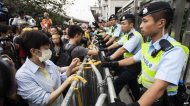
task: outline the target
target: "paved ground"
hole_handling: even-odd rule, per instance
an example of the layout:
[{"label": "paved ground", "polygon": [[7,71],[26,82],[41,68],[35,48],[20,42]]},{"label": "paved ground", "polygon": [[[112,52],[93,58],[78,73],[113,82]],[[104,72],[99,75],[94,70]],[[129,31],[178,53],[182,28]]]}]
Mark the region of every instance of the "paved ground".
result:
[{"label": "paved ground", "polygon": [[120,93],[119,96],[122,102],[126,103],[127,104],[132,102],[132,100],[130,96],[128,91],[127,90],[127,86],[125,86]]}]

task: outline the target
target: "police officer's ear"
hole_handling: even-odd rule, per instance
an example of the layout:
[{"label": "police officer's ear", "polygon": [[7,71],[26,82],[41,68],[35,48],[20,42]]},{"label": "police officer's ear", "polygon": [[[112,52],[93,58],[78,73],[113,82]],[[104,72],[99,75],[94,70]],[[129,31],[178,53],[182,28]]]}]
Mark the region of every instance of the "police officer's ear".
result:
[{"label": "police officer's ear", "polygon": [[132,22],[129,23],[131,29],[132,28],[134,27],[134,23]]},{"label": "police officer's ear", "polygon": [[166,23],[166,19],[162,19],[164,18],[160,19],[157,21],[158,28],[163,29],[161,28],[165,27]]}]

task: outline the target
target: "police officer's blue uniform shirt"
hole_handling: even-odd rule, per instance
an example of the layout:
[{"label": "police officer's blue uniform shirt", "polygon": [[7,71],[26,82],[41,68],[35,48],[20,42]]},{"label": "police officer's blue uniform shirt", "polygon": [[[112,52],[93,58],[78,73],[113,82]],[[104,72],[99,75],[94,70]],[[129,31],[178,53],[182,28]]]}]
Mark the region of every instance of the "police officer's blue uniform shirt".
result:
[{"label": "police officer's blue uniform shirt", "polygon": [[[160,63],[159,63],[157,68],[157,72],[155,76],[155,79],[159,79],[167,82],[174,85],[178,85],[178,84],[181,74],[183,66],[184,65],[186,60],[186,56],[184,51],[181,47],[177,46],[174,46],[174,48],[163,53]],[[155,49],[159,50],[160,48],[159,41],[162,39],[166,39],[170,42],[176,41],[167,34],[164,35],[164,36],[154,43],[150,42],[149,45],[149,49],[148,54],[152,55],[151,54]],[[135,62],[136,61],[140,61],[142,57],[141,53],[141,49],[134,57]],[[173,95],[172,93],[171,95]]]},{"label": "police officer's blue uniform shirt", "polygon": [[115,24],[117,25],[113,26],[114,31],[113,34],[114,37],[120,37],[121,33],[121,25],[119,24]]},{"label": "police officer's blue uniform shirt", "polygon": [[[123,45],[124,40],[123,36],[117,43],[127,50],[130,54],[131,53],[135,54],[140,50],[141,46],[141,37],[140,36],[136,36],[134,35]],[[133,29],[131,29],[131,31],[124,36],[127,36],[131,34],[132,32],[134,34],[135,30],[136,31],[133,27]]]},{"label": "police officer's blue uniform shirt", "polygon": [[110,35],[110,37],[112,33],[111,30],[112,32],[112,27],[107,27],[106,30],[106,34]]}]

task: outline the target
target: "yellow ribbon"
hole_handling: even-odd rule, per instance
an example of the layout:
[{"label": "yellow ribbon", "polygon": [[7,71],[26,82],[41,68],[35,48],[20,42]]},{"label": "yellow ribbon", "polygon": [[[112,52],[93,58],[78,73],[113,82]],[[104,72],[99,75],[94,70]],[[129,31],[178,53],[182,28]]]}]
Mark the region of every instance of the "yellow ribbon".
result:
[{"label": "yellow ribbon", "polygon": [[39,70],[43,73],[46,78],[50,78],[49,75],[48,71],[44,68],[40,67]]},{"label": "yellow ribbon", "polygon": [[89,62],[85,63],[87,65],[92,64],[96,66],[102,63],[100,62],[102,61],[90,60]]},{"label": "yellow ribbon", "polygon": [[[93,59],[93,60],[88,61],[90,62],[85,63],[85,65],[89,65],[92,64],[96,66],[102,63],[100,62],[102,61],[97,61]],[[85,66],[84,69],[85,71],[93,68],[89,66]]]},{"label": "yellow ribbon", "polygon": [[102,63],[100,62],[102,61],[99,61],[92,63],[96,66]]},{"label": "yellow ribbon", "polygon": [[83,106],[82,100],[81,97],[80,92],[78,88],[74,88],[73,86],[73,91],[74,89],[76,96],[77,94],[78,106]]},{"label": "yellow ribbon", "polygon": [[76,82],[80,81],[85,84],[88,82],[83,78],[82,77],[77,75],[72,75],[74,76],[69,77],[69,79],[70,77],[69,82],[72,83],[72,81],[78,81]]},{"label": "yellow ribbon", "polygon": [[84,71],[85,70],[93,69],[91,67],[84,67]]},{"label": "yellow ribbon", "polygon": [[[75,75],[71,77],[70,82],[75,81],[73,80],[78,81],[80,81],[84,84],[88,83],[87,82],[85,79],[80,76],[76,75]],[[77,96],[79,106],[83,106],[82,100],[81,97],[80,92],[78,88],[74,88],[73,86],[73,89],[75,92]]]}]

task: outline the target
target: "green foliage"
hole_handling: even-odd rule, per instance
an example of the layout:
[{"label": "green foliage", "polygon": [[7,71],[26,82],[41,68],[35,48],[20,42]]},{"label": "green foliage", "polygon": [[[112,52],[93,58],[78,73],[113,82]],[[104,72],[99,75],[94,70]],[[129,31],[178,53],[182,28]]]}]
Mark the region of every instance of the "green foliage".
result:
[{"label": "green foliage", "polygon": [[27,15],[37,14],[39,16],[43,16],[43,14],[45,11],[49,12],[50,16],[55,24],[62,23],[62,16],[60,15],[65,15],[65,13],[64,9],[73,4],[73,0],[4,0],[4,2],[7,7],[9,11],[9,15],[12,16],[12,17],[16,15],[19,10],[23,10]]}]

